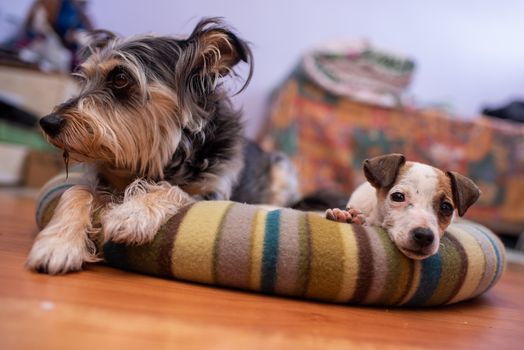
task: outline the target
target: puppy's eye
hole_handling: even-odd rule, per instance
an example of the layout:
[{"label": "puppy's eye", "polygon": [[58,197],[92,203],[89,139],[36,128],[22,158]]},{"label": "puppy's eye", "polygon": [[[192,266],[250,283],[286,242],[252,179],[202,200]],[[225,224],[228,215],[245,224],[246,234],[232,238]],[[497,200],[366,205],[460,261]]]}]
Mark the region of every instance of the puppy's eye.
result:
[{"label": "puppy's eye", "polygon": [[405,197],[403,193],[399,192],[395,192],[390,195],[391,200],[395,202],[403,202],[405,201]]},{"label": "puppy's eye", "polygon": [[112,86],[117,89],[122,89],[128,86],[130,81],[126,74],[122,72],[115,74],[112,80]]},{"label": "puppy's eye", "polygon": [[451,216],[453,213],[454,207],[448,202],[445,201],[440,204],[440,211],[443,215],[447,216]]}]

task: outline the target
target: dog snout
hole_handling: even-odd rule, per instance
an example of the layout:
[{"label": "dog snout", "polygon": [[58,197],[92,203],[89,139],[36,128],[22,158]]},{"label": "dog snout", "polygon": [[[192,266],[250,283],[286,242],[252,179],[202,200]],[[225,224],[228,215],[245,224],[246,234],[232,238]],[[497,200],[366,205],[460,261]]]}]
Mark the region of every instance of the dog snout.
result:
[{"label": "dog snout", "polygon": [[430,246],[433,242],[435,238],[434,233],[428,228],[420,227],[418,227],[411,230],[411,235],[413,240],[418,246],[422,248]]},{"label": "dog snout", "polygon": [[53,137],[57,136],[63,128],[65,124],[65,119],[62,117],[58,115],[54,114],[50,114],[40,119],[40,125],[44,132],[50,136]]}]

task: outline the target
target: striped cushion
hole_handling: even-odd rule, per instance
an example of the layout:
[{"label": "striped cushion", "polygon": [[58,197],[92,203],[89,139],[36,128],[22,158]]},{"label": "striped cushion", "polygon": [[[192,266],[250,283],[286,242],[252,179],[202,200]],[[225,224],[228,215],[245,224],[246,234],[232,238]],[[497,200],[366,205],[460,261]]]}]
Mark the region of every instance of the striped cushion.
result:
[{"label": "striped cushion", "polygon": [[[326,220],[317,214],[285,209],[270,211],[254,206],[224,201],[201,202],[186,207],[164,225],[150,244],[130,247],[109,242],[103,248],[104,260],[111,266],[148,274],[196,282],[334,302],[359,304],[425,306],[455,303],[484,293],[498,281],[505,267],[505,251],[497,237],[484,227],[471,223],[452,224],[442,239],[440,253],[421,262],[408,259],[396,249],[384,231],[380,228],[343,224]],[[41,228],[48,221],[60,193],[70,185],[54,183],[44,189],[37,208],[37,221]],[[77,181],[74,176],[69,178],[69,184]]]}]

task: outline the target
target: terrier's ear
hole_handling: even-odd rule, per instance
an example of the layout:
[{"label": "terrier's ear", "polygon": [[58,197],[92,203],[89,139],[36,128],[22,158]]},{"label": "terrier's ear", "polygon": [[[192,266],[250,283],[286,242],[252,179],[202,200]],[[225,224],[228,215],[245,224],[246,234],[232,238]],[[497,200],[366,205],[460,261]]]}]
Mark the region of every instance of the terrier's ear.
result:
[{"label": "terrier's ear", "polygon": [[115,33],[107,30],[98,29],[87,32],[87,35],[82,38],[82,43],[83,47],[80,51],[80,57],[84,60],[96,52],[101,50],[118,37]]},{"label": "terrier's ear", "polygon": [[470,179],[456,172],[449,171],[445,174],[450,178],[453,197],[454,204],[457,209],[459,216],[463,216],[466,212],[469,207],[477,201],[481,193],[477,185]]},{"label": "terrier's ear", "polygon": [[251,63],[252,54],[246,42],[237,37],[219,18],[208,18],[202,20],[198,23],[187,41],[194,51],[195,57],[193,64],[193,69],[201,69],[210,74],[217,74],[221,76],[225,76],[231,72],[233,67],[241,61]]},{"label": "terrier's ear", "polygon": [[389,155],[378,156],[370,159],[366,159],[363,164],[364,173],[369,183],[376,188],[388,188],[393,184],[398,175],[400,167],[406,163],[405,157],[401,154],[387,154]]}]

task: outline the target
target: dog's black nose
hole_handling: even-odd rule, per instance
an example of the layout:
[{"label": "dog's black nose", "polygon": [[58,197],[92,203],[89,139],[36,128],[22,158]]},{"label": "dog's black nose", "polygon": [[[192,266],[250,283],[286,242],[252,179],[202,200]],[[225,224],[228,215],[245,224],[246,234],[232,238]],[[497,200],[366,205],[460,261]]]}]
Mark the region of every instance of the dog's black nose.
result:
[{"label": "dog's black nose", "polygon": [[411,235],[414,241],[418,246],[422,247],[426,247],[432,244],[434,240],[434,235],[432,231],[430,229],[421,227],[418,227],[411,230]]},{"label": "dog's black nose", "polygon": [[65,119],[55,114],[50,114],[40,119],[40,125],[45,132],[46,133],[50,136],[53,137],[59,134],[63,127],[65,123]]}]

